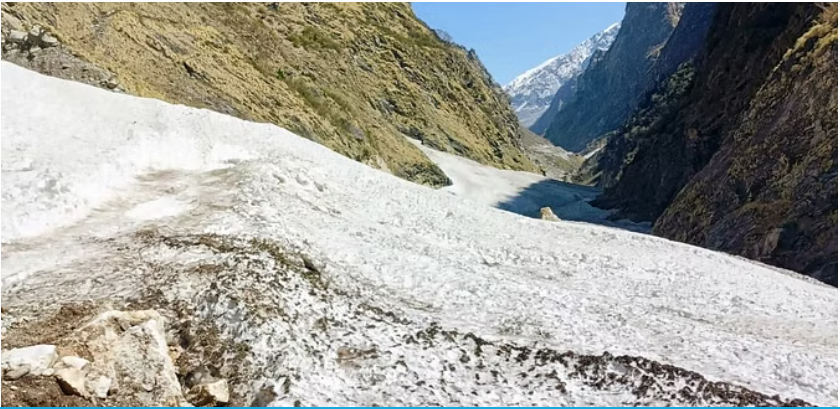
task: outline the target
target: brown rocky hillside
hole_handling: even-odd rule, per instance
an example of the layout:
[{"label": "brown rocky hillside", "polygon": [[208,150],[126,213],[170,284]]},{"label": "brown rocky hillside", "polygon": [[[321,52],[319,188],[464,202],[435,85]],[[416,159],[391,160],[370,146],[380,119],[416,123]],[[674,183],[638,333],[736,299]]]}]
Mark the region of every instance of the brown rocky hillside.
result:
[{"label": "brown rocky hillside", "polygon": [[609,143],[601,156],[598,169],[607,190],[595,203],[601,207],[618,209],[617,216],[655,222],[653,233],[664,237],[737,254],[814,276],[837,286],[837,8],[813,3],[720,4],[704,47],[694,64],[686,64],[663,84]]},{"label": "brown rocky hillside", "polygon": [[[53,75],[102,85],[146,97],[224,112],[250,120],[274,123],[319,142],[343,154],[414,181],[435,186],[448,184],[448,178],[403,136],[421,139],[428,145],[504,169],[538,170],[522,153],[518,145],[519,125],[506,97],[473,52],[440,39],[403,3],[169,3],[165,4],[43,3],[3,3],[4,59]],[[59,40],[60,46],[47,49],[30,43],[10,48],[10,30],[26,31],[37,25]]]},{"label": "brown rocky hillside", "polygon": [[833,7],[807,31],[783,57],[752,101],[736,129],[704,169],[692,178],[658,220],[654,228],[657,234],[742,255],[805,273],[837,286],[837,157],[838,153],[837,36],[837,10],[835,2]]}]

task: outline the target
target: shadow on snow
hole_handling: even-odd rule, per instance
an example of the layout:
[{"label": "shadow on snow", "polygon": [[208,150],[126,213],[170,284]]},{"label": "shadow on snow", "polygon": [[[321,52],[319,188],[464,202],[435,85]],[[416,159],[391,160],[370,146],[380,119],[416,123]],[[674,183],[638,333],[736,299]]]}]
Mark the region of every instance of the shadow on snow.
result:
[{"label": "shadow on snow", "polygon": [[541,207],[549,207],[562,220],[584,222],[639,232],[648,233],[651,227],[650,223],[636,223],[626,220],[613,221],[607,219],[612,212],[591,206],[588,202],[595,198],[600,192],[598,188],[572,184],[551,179],[546,179],[534,183],[520,191],[516,195],[496,204],[497,208],[532,218],[539,218]]}]

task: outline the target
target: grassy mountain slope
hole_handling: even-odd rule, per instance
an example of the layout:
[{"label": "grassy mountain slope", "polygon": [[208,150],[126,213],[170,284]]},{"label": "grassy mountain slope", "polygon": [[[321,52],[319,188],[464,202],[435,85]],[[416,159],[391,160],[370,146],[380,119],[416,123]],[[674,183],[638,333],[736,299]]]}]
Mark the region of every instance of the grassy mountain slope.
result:
[{"label": "grassy mountain slope", "polygon": [[[120,87],[133,94],[216,110],[251,120],[274,123],[319,142],[347,156],[387,170],[403,178],[435,186],[448,184],[446,176],[402,135],[408,135],[438,149],[463,155],[479,162],[507,169],[537,170],[518,148],[519,126],[506,97],[478,60],[475,53],[441,40],[415,16],[407,3],[277,3],[201,4],[3,3],[4,27],[41,25],[60,40],[63,48],[82,60],[115,74]],[[27,65],[38,61],[39,55],[13,56],[4,54],[4,58]],[[62,68],[45,71],[62,77]]]}]

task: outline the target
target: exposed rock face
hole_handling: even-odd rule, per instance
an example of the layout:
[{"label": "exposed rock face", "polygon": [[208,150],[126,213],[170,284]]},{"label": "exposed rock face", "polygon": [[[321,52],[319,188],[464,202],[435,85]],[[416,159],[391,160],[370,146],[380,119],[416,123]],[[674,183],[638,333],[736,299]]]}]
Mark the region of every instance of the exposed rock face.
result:
[{"label": "exposed rock face", "polygon": [[[503,91],[491,78],[474,53],[442,40],[414,16],[409,4],[260,3],[224,4],[83,4],[3,3],[3,23],[14,20],[20,32],[38,24],[61,39],[63,52],[119,78],[119,86],[130,93],[210,109],[252,120],[274,123],[319,142],[340,153],[417,182],[437,186],[449,184],[448,177],[400,134],[423,140],[425,144],[501,168],[537,171],[517,145],[519,125]],[[10,50],[2,58],[35,69],[48,66],[47,74],[77,78],[88,75],[87,71],[69,74],[58,64],[47,62],[34,63]],[[112,89],[109,75],[95,79]],[[52,56],[50,61],[68,57]]]},{"label": "exposed rock face", "polygon": [[[531,127],[543,114],[552,102],[557,91],[567,83],[576,79],[589,65],[593,53],[606,51],[612,43],[620,27],[620,23],[616,23],[579,44],[566,53],[552,58],[518,76],[503,88],[511,97],[511,104],[522,124],[528,127],[534,132],[541,133],[546,129],[537,130]],[[561,100],[554,104],[561,104]]]},{"label": "exposed rock face", "polygon": [[[566,81],[556,92],[553,96],[548,106],[542,114],[530,125],[529,129],[533,132],[541,135],[545,133],[547,129],[558,112],[562,109],[566,102],[570,100],[574,95],[576,90],[579,76]],[[591,67],[594,61],[594,56],[589,65]]]},{"label": "exposed rock face", "polygon": [[619,210],[619,217],[655,221],[654,234],[738,254],[808,274],[836,286],[837,280],[837,121],[837,85],[836,18],[817,17],[821,10],[814,4],[745,4],[719,6],[702,55],[694,66],[687,66],[668,80],[655,95],[607,146],[600,164],[609,189],[594,204]]},{"label": "exposed rock face", "polygon": [[702,49],[716,12],[718,3],[704,2],[687,3],[684,8],[676,27],[665,44],[651,69],[651,73],[644,78],[649,82],[645,85],[646,91],[654,88],[666,78],[676,71],[677,67],[684,63],[693,59]]},{"label": "exposed rock face", "polygon": [[545,134],[548,139],[567,150],[581,152],[591,140],[620,126],[637,105],[648,83],[647,78],[662,48],[677,24],[683,7],[682,3],[628,3],[622,25],[614,42],[602,59],[579,77],[574,97],[563,106],[554,118]]},{"label": "exposed rock face", "polygon": [[695,77],[695,68],[694,59],[702,50],[717,7],[715,3],[691,3],[686,5],[679,23],[662,50],[659,57],[646,78],[640,79],[649,82],[645,96],[635,111],[620,128],[601,136],[606,149],[602,149],[588,158],[576,176],[577,181],[606,187],[610,187],[615,184],[629,158],[635,155],[639,136],[673,120],[671,116],[664,113],[673,111],[690,88]]},{"label": "exposed rock face", "polygon": [[822,22],[799,38],[793,50],[785,55],[758,92],[735,129],[703,169],[682,189],[655,224],[655,234],[741,255],[804,273],[834,286],[838,284],[837,255],[837,136],[837,20],[835,15],[832,21]]}]

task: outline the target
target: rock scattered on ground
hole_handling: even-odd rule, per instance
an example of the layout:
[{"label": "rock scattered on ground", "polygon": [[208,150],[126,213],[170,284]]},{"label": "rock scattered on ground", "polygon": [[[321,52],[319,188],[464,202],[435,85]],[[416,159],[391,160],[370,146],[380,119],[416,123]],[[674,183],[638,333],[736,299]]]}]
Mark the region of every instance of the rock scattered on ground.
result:
[{"label": "rock scattered on ground", "polygon": [[560,221],[559,217],[557,217],[549,207],[544,207],[540,209],[540,217],[542,220],[553,221]]},{"label": "rock scattered on ground", "polygon": [[[227,379],[214,376],[203,366],[186,379],[188,386],[186,391],[182,389],[172,358],[165,331],[166,319],[155,310],[123,311],[109,310],[97,316],[62,339],[60,345],[36,345],[4,351],[2,355],[3,385],[4,405],[28,405],[38,403],[50,406],[79,405],[71,397],[82,398],[87,402],[112,406],[134,405],[149,406],[183,406],[189,403],[198,406],[216,406],[230,403],[231,397]],[[80,352],[85,358],[74,355],[58,356],[69,351]]]},{"label": "rock scattered on ground", "polygon": [[[119,92],[126,92],[115,75],[107,70],[85,61],[64,47],[57,38],[39,26],[34,26],[26,31],[19,21],[9,30],[4,30],[2,53],[2,59],[32,70],[56,77],[79,82]],[[4,16],[4,22],[8,22],[14,16]]]},{"label": "rock scattered on ground", "polygon": [[60,43],[58,39],[39,26],[35,25],[27,32],[19,30],[10,30],[5,39],[8,48],[16,48],[32,52],[36,52],[47,48],[58,47]]},{"label": "rock scattered on ground", "polygon": [[201,383],[189,389],[186,396],[188,401],[195,406],[216,406],[230,402],[230,395],[228,383],[226,379],[219,379],[211,382]]},{"label": "rock scattered on ground", "polygon": [[2,357],[2,367],[4,372],[9,371],[15,371],[15,375],[22,372],[36,376],[42,375],[46,371],[50,369],[57,358],[56,345],[36,345],[22,348],[16,348],[3,352]]}]

